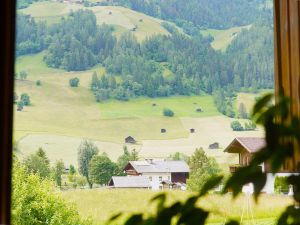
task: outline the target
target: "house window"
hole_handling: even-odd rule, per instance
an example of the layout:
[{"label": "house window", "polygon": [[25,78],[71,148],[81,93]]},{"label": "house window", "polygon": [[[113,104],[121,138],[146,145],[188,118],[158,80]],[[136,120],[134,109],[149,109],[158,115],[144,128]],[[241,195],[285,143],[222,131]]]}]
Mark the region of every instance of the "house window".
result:
[{"label": "house window", "polygon": [[159,176],[159,180],[161,183],[162,179],[162,176]]},{"label": "house window", "polygon": [[149,176],[149,180],[152,181],[152,176]]},{"label": "house window", "polygon": [[171,179],[169,175],[168,178],[169,182]]}]

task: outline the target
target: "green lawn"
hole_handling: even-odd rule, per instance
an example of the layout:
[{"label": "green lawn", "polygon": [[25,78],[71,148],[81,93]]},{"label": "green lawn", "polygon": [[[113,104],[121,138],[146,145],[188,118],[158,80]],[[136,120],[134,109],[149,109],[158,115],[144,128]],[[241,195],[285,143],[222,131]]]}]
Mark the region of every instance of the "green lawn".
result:
[{"label": "green lawn", "polygon": [[250,25],[248,26],[234,27],[229,29],[223,30],[212,29],[202,30],[201,33],[205,36],[206,36],[210,35],[214,37],[214,41],[212,43],[212,47],[217,50],[220,50],[225,51],[228,46],[231,42],[237,35],[239,33],[243,30],[241,29],[248,29],[252,26]]},{"label": "green lawn", "polygon": [[[152,117],[152,116],[165,118],[163,116],[163,109],[168,108],[175,112],[175,117],[206,117],[220,115],[215,106],[213,100],[212,96],[192,96],[188,97],[184,96],[175,96],[177,97],[161,98],[140,98],[131,100],[127,102],[122,102],[114,100],[100,104],[101,114],[101,118],[117,118],[140,117]],[[196,108],[201,108],[203,112],[196,112]],[[157,106],[153,106],[154,103]]]},{"label": "green lawn", "polygon": [[[79,190],[62,192],[62,196],[68,200],[76,204],[81,215],[85,217],[91,216],[94,220],[100,224],[102,224],[106,221],[113,215],[119,212],[122,212],[127,215],[140,212],[148,213],[152,213],[156,206],[148,202],[151,198],[159,193],[148,190],[143,190],[139,189],[133,190],[129,190],[123,189],[119,190],[113,189],[109,190],[105,189],[96,189],[94,190]],[[233,218],[239,220],[246,200],[244,195],[233,201],[231,195],[222,196],[214,195],[208,195],[205,199],[201,200],[198,204],[207,209],[214,212],[209,218],[209,223],[214,224],[222,224],[227,219]],[[257,205],[252,201],[255,224],[260,225],[274,224],[274,222],[284,208],[286,206],[292,202],[289,197],[279,196],[271,196],[263,195]],[[168,205],[177,200],[183,201],[192,194],[189,192],[174,191],[168,191]],[[248,218],[244,217],[244,221]]]},{"label": "green lawn", "polygon": [[264,95],[265,94],[269,93],[273,93],[275,91],[270,89],[264,89],[266,90],[261,90],[260,92],[255,94],[253,93],[246,93],[242,92],[238,93],[236,101],[236,109],[238,110],[239,107],[242,102],[245,105],[248,112],[250,114],[253,107],[256,102],[256,98],[257,98]]}]

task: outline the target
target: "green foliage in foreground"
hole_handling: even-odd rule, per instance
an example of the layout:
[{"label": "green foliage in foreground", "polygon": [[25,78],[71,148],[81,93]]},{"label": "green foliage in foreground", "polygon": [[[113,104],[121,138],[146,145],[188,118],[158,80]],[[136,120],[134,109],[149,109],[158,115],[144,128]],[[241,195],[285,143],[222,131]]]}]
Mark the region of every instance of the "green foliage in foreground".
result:
[{"label": "green foliage in foreground", "polygon": [[[268,161],[271,165],[271,173],[277,173],[287,160],[291,160],[299,151],[296,146],[300,146],[300,119],[291,115],[289,102],[285,97],[280,97],[275,105],[272,105],[273,99],[273,95],[270,94],[263,97],[255,106],[253,112],[253,116],[256,120],[256,122],[264,126],[266,134],[266,146],[256,153],[249,166],[239,168],[225,183],[224,189],[224,193],[231,189],[235,199],[242,191],[243,186],[251,182],[254,186],[254,197],[257,201],[266,182],[267,178],[265,173],[260,169],[260,165],[264,162]],[[198,225],[205,224],[211,212],[202,208],[197,206],[196,202],[222,182],[224,178],[223,176],[215,176],[207,181],[202,187],[198,194],[192,196],[183,203],[178,201],[166,207],[166,194],[160,194],[152,199],[158,203],[156,214],[150,216],[140,213],[132,215],[125,223],[125,225],[169,225],[173,224],[182,225]],[[287,179],[288,185],[293,185],[294,191],[294,204],[288,206],[279,218],[277,222],[278,225],[295,225],[300,223],[300,175],[290,175]],[[239,222],[232,220],[225,221],[225,225],[237,225]],[[110,222],[112,222],[122,214],[119,214],[111,218]]]},{"label": "green foliage in foreground", "polygon": [[44,151],[40,148],[36,153],[32,154],[25,158],[24,163],[24,167],[28,174],[34,174],[38,175],[42,178],[49,178],[50,174],[50,164],[49,160],[46,155]]},{"label": "green foliage in foreground", "polygon": [[23,166],[15,159],[13,171],[13,179],[12,186],[13,184],[12,205],[12,224],[23,225],[39,225],[43,224],[56,225],[88,225],[92,224],[90,221],[81,219],[75,207],[62,200],[56,193],[51,182],[43,179],[39,176],[35,174],[28,174]]}]

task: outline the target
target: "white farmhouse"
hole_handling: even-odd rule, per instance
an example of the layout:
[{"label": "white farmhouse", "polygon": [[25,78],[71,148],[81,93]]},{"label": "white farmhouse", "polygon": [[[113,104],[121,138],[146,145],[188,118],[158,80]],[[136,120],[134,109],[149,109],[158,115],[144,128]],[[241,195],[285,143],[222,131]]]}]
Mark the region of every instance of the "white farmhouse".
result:
[{"label": "white farmhouse", "polygon": [[150,159],[143,161],[130,161],[124,170],[127,174],[128,179],[133,178],[138,176],[145,177],[149,180],[152,190],[157,190],[165,188],[177,188],[185,190],[186,185],[186,181],[188,177],[190,172],[189,167],[186,162],[182,161],[160,160],[154,160]]}]

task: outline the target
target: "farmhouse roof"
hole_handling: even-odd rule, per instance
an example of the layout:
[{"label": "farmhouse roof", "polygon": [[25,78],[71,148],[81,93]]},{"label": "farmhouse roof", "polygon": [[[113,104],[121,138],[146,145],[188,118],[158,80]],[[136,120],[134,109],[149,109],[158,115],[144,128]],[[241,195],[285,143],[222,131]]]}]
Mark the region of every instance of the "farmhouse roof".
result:
[{"label": "farmhouse roof", "polygon": [[264,138],[252,137],[237,137],[239,138],[235,138],[224,151],[224,152],[233,153],[239,153],[244,150],[248,151],[249,153],[253,153],[257,152],[262,148],[266,146],[266,143]]},{"label": "farmhouse roof", "polygon": [[145,176],[113,176],[111,179],[110,183],[109,181],[110,186],[112,186],[118,188],[150,188],[151,186],[151,184],[149,178]]},{"label": "farmhouse roof", "polygon": [[139,173],[180,173],[184,172],[188,173],[190,171],[189,167],[185,161],[178,161],[164,160],[158,161],[151,160],[150,162],[148,161],[130,161],[129,164],[131,164],[134,169]]}]

